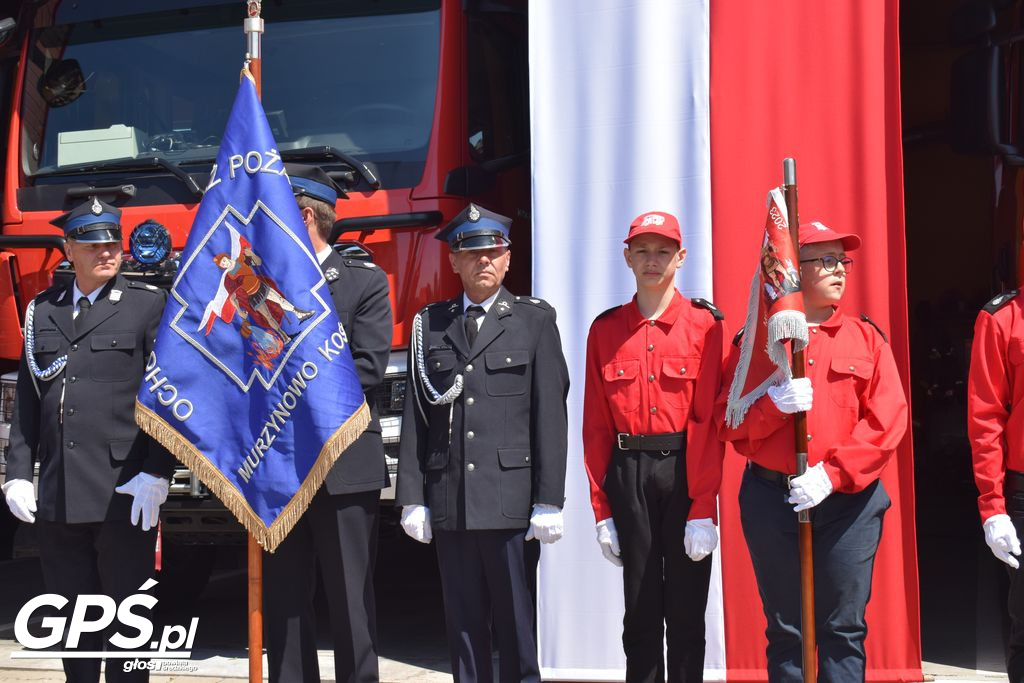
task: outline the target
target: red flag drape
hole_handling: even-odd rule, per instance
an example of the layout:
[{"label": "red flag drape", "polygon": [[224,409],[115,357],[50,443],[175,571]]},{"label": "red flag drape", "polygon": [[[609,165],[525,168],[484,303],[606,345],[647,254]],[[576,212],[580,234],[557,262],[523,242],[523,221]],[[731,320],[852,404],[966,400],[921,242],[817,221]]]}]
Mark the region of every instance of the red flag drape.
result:
[{"label": "red flag drape", "polygon": [[[855,232],[864,240],[844,301],[844,311],[866,313],[888,331],[906,389],[909,385],[909,365],[899,80],[899,16],[897,0],[846,3],[798,0],[782,3],[738,0],[710,3],[711,49],[711,149],[714,282],[716,304],[728,312],[746,310],[751,264],[757,259],[758,235],[763,226],[763,189],[780,183],[779,159],[789,156],[799,159],[801,220],[820,219],[837,230]],[[921,658],[911,442],[909,436],[882,476],[892,500],[876,562],[873,594],[868,609],[868,680],[921,681]],[[726,646],[729,681],[766,681],[763,616],[749,608],[760,603],[739,522],[736,498],[743,460],[734,453],[727,456],[721,499]]]}]

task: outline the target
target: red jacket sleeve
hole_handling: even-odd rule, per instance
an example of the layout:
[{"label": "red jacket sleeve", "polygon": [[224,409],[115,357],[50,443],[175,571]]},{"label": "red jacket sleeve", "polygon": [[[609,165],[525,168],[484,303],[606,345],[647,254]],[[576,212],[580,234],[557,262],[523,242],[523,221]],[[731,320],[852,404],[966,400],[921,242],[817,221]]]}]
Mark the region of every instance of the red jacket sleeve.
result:
[{"label": "red jacket sleeve", "polygon": [[741,423],[732,429],[725,424],[725,418],[730,388],[735,375],[740,355],[740,348],[732,345],[724,378],[715,408],[715,417],[719,438],[723,441],[732,443],[737,452],[748,457],[756,453],[766,439],[785,426],[793,424],[787,415],[779,411],[767,395],[762,396],[753,403]]},{"label": "red jacket sleeve", "polygon": [[611,517],[611,509],[606,495],[603,490],[603,484],[608,469],[615,440],[615,430],[611,413],[608,406],[603,384],[601,360],[598,350],[597,336],[592,325],[587,341],[586,368],[583,414],[583,460],[589,482],[591,501],[596,521],[601,521]]},{"label": "red jacket sleeve", "polygon": [[865,395],[861,397],[860,417],[849,435],[827,451],[824,458],[824,467],[836,491],[847,493],[859,492],[878,478],[905,434],[908,416],[908,407],[903,387],[890,346],[885,342],[876,348],[874,370]]},{"label": "red jacket sleeve", "polygon": [[689,496],[692,502],[687,519],[712,518],[717,524],[717,509],[716,498],[721,484],[724,444],[718,439],[715,418],[715,402],[722,385],[726,330],[724,321],[716,321],[705,333],[700,368],[691,405],[687,431],[686,467]]},{"label": "red jacket sleeve", "polygon": [[968,432],[972,449],[974,476],[979,493],[978,502],[980,515],[983,521],[996,514],[1006,514],[1003,489],[1006,467],[1006,441],[1005,434],[1011,401],[1011,389],[1008,378],[1007,351],[1009,341],[1007,331],[1002,329],[995,317],[983,310],[976,320],[968,383]]}]

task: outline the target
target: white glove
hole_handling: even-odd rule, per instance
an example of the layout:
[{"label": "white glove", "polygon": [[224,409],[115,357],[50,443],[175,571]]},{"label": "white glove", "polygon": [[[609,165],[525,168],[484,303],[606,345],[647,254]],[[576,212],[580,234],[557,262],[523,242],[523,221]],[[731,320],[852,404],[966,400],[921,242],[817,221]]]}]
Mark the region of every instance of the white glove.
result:
[{"label": "white glove", "polygon": [[988,518],[983,525],[986,542],[996,557],[1014,569],[1019,569],[1019,562],[1016,556],[1021,556],[1021,546],[1014,526],[1008,514],[997,514]]},{"label": "white glove", "polygon": [[12,514],[18,519],[27,523],[34,523],[35,517],[33,513],[37,511],[34,486],[30,481],[22,479],[13,479],[0,486],[5,495],[6,502]]},{"label": "white glove", "polygon": [[430,543],[432,539],[431,518],[430,510],[426,506],[415,504],[403,506],[401,518],[401,525],[406,534],[417,541],[425,544]]},{"label": "white glove", "polygon": [[711,518],[702,518],[687,521],[685,526],[684,545],[685,552],[690,559],[697,562],[710,555],[718,545],[718,536],[716,527]]},{"label": "white glove", "polygon": [[561,509],[555,506],[547,504],[535,504],[532,509],[529,528],[524,539],[528,541],[535,538],[544,544],[553,543],[563,536],[563,517]]},{"label": "white glove", "polygon": [[799,512],[817,506],[834,491],[833,486],[824,468],[823,463],[819,463],[807,469],[804,474],[792,479],[790,486],[790,494],[788,502],[795,505],[794,511]]},{"label": "white glove", "polygon": [[809,378],[802,378],[798,379],[789,379],[778,385],[769,387],[767,391],[769,397],[780,411],[789,414],[809,411],[812,406],[812,386]]},{"label": "white glove", "polygon": [[131,511],[131,524],[140,526],[143,532],[155,527],[159,521],[159,509],[168,496],[169,486],[168,479],[141,472],[124,484],[116,488],[115,492],[134,496]]},{"label": "white glove", "polygon": [[614,522],[612,518],[608,518],[596,523],[597,539],[604,557],[613,564],[619,567],[623,565],[620,555],[621,551]]}]

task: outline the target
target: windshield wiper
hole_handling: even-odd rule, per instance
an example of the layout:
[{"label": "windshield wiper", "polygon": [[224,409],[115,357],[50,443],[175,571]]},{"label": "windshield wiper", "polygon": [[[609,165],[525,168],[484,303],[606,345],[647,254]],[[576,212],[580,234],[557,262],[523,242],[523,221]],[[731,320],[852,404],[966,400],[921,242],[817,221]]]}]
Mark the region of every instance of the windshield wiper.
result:
[{"label": "windshield wiper", "polygon": [[154,156],[150,157],[130,158],[116,160],[87,162],[60,167],[56,170],[37,173],[37,177],[72,175],[92,171],[133,170],[146,170],[152,168],[160,168],[182,181],[191,192],[198,197],[203,197],[204,191],[191,176],[176,164],[162,157]]},{"label": "windshield wiper", "polygon": [[365,163],[342,151],[330,146],[313,146],[313,147],[285,150],[280,150],[280,156],[287,161],[305,160],[314,162],[318,159],[332,159],[341,161],[349,166],[354,170],[375,190],[380,188],[381,182],[371,168]]}]

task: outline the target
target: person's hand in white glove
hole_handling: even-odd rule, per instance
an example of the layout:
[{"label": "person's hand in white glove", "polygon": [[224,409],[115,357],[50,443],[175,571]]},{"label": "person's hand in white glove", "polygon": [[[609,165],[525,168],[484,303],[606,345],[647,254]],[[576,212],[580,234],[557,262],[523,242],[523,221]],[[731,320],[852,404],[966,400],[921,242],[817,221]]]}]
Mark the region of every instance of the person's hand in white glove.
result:
[{"label": "person's hand in white glove", "polygon": [[403,506],[401,518],[401,525],[406,534],[415,540],[422,543],[428,544],[432,540],[431,517],[430,510],[426,506],[415,504]]},{"label": "person's hand in white glove", "polygon": [[159,509],[168,496],[169,486],[169,479],[141,472],[126,483],[116,488],[115,492],[134,496],[131,511],[131,523],[146,531],[157,526],[159,519]]},{"label": "person's hand in white glove", "polygon": [[790,486],[790,494],[788,502],[794,505],[794,511],[799,512],[817,506],[833,492],[833,486],[824,468],[823,463],[820,462],[814,466],[807,469],[804,474],[792,479]]},{"label": "person's hand in white glove", "polygon": [[809,411],[812,406],[812,396],[813,392],[810,378],[801,378],[799,379],[788,379],[779,385],[769,387],[767,391],[768,395],[780,412],[789,414]]},{"label": "person's hand in white glove", "polygon": [[561,538],[563,534],[563,517],[561,509],[553,505],[545,504],[535,504],[532,509],[529,528],[524,539],[528,541],[535,538],[544,544],[553,543]]},{"label": "person's hand in white glove", "polygon": [[596,523],[597,539],[604,557],[610,562],[616,566],[621,567],[623,563],[620,557],[621,551],[614,522],[612,518],[608,518]]},{"label": "person's hand in white glove", "polygon": [[718,543],[718,536],[716,527],[711,518],[702,518],[687,521],[685,526],[684,545],[685,552],[690,559],[696,562],[702,560],[713,552]]},{"label": "person's hand in white glove", "polygon": [[1021,556],[1021,547],[1016,530],[1008,514],[997,514],[988,518],[983,525],[986,543],[996,557],[1014,569],[1019,569],[1019,562],[1016,556]]},{"label": "person's hand in white glove", "polygon": [[6,502],[12,514],[18,519],[27,523],[34,523],[35,519],[34,513],[37,511],[34,486],[30,481],[23,479],[13,479],[0,486],[5,495]]}]

